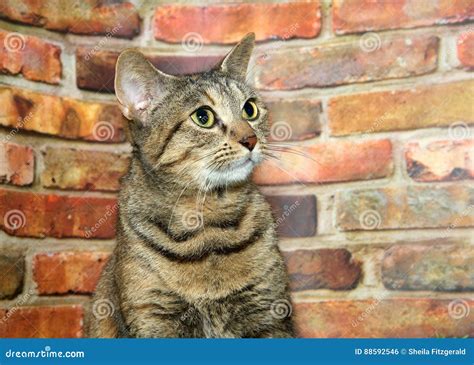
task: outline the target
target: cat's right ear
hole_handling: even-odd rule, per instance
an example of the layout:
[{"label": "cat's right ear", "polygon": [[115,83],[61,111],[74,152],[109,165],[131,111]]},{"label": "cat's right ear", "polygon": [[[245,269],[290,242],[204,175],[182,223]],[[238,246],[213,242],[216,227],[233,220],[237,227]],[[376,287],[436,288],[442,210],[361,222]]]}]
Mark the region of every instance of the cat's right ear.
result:
[{"label": "cat's right ear", "polygon": [[116,96],[119,102],[123,115],[130,120],[139,120],[143,122],[146,117],[146,113],[153,99],[159,97],[164,94],[167,81],[174,76],[167,75],[156,69],[145,57],[141,52],[133,49],[129,49],[122,52],[118,58],[116,65],[115,79],[114,83]]}]

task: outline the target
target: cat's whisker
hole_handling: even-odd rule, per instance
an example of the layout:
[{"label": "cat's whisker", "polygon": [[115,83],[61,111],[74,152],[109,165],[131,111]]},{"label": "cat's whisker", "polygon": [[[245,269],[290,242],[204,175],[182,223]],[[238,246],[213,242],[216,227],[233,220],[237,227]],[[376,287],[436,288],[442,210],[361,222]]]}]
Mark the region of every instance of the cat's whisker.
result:
[{"label": "cat's whisker", "polygon": [[271,146],[267,146],[268,150],[281,153],[288,153],[300,156],[308,159],[320,165],[321,165],[321,163],[313,158],[309,155],[299,150],[291,148],[285,147]]},{"label": "cat's whisker", "polygon": [[269,157],[274,159],[278,161],[281,161],[281,158],[267,151],[262,151],[262,153],[264,156],[264,158]]}]

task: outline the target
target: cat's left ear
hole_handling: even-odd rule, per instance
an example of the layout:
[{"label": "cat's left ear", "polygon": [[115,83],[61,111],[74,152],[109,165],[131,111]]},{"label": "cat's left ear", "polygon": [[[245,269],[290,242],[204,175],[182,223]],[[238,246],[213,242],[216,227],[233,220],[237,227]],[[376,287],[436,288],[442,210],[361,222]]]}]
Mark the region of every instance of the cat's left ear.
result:
[{"label": "cat's left ear", "polygon": [[255,33],[248,33],[239,43],[232,48],[232,49],[226,56],[220,65],[220,69],[225,72],[235,77],[245,80],[248,66],[251,55],[254,47],[255,39]]}]

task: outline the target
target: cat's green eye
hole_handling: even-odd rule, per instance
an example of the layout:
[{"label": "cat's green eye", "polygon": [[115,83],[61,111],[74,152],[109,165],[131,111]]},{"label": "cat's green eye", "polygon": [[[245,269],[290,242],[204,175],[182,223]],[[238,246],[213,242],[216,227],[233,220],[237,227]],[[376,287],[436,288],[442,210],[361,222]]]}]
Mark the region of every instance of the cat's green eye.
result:
[{"label": "cat's green eye", "polygon": [[247,120],[252,121],[256,119],[257,119],[259,112],[258,108],[255,102],[251,100],[247,100],[242,110],[242,117]]},{"label": "cat's green eye", "polygon": [[191,114],[191,118],[195,124],[196,123],[199,126],[205,128],[210,128],[214,125],[215,121],[215,117],[213,112],[209,109],[204,107],[201,107]]}]

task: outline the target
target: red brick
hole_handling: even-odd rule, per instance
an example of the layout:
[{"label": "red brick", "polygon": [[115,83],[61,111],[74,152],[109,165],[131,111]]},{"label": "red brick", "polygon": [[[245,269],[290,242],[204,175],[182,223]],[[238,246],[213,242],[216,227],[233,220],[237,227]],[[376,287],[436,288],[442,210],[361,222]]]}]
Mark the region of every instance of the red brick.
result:
[{"label": "red brick", "polygon": [[19,33],[0,30],[0,72],[15,75],[20,74],[29,80],[46,82],[52,84],[59,84],[61,78],[62,66],[60,58],[61,50],[59,47],[34,36],[27,36]]},{"label": "red brick", "polygon": [[109,36],[131,38],[140,32],[140,19],[136,9],[131,3],[119,1],[121,3],[109,4],[101,0],[90,0],[78,2],[72,1],[64,1],[58,2],[54,0],[33,1],[27,0],[9,0],[0,2],[0,17],[23,23],[46,28],[51,30],[81,34],[106,34]]},{"label": "red brick", "polygon": [[47,236],[52,237],[113,238],[115,234],[115,225],[117,210],[116,198],[109,198],[87,197],[82,196],[74,197],[70,196],[38,194],[33,192],[23,192],[4,190],[0,190],[0,228],[12,236],[42,237]]},{"label": "red brick", "polygon": [[474,190],[471,186],[458,185],[444,186],[410,186],[376,189],[347,190],[338,192],[336,196],[336,213],[337,225],[341,231],[398,229],[421,228],[436,228],[449,227],[449,229],[474,226]]},{"label": "red brick", "polygon": [[202,39],[202,43],[233,43],[238,41],[249,32],[255,32],[257,40],[299,38],[313,38],[319,34],[321,26],[319,1],[311,1],[309,2],[279,3],[275,4],[261,3],[198,6],[188,5],[166,5],[157,7],[154,20],[154,34],[156,39],[176,43],[180,42],[187,37],[188,33],[198,33],[198,43]]},{"label": "red brick", "polygon": [[[267,100],[265,103],[269,110],[269,120],[271,129],[274,133],[270,133],[270,140],[274,140],[278,141],[282,136],[288,141],[298,141],[313,138],[321,133],[321,116],[322,110],[320,101],[316,100],[302,99],[281,99],[279,100]],[[288,134],[288,125],[291,127]]]},{"label": "red brick", "polygon": [[282,237],[310,237],[315,235],[316,231],[316,222],[317,218],[316,199],[313,195],[266,195],[266,199],[270,203],[273,213],[278,234]]},{"label": "red brick", "polygon": [[350,252],[345,249],[320,249],[316,250],[299,250],[287,252],[283,252],[285,259],[290,280],[290,286],[293,291],[323,289],[342,290],[351,289],[357,285],[361,275],[361,267],[360,263],[353,261]]},{"label": "red brick", "polygon": [[52,148],[48,147],[43,151],[44,169],[41,177],[42,185],[48,188],[54,188],[80,190],[118,191],[119,187],[119,179],[127,172],[129,164],[129,155],[122,153],[117,153],[100,151],[84,150],[79,150],[71,148]]},{"label": "red brick", "polygon": [[393,37],[385,36],[378,37],[374,41],[374,48],[364,48],[364,38],[356,40],[325,44],[327,45],[296,48],[281,48],[267,51],[263,54],[258,54],[255,68],[256,86],[264,90],[297,89],[308,87],[322,87],[354,83],[406,77],[424,74],[434,71],[437,66],[437,57],[439,38],[431,36]]},{"label": "red brick", "polygon": [[370,133],[397,130],[403,130],[445,126],[449,126],[455,122],[474,123],[474,114],[472,106],[472,96],[474,92],[474,81],[468,80],[459,82],[424,86],[406,90],[389,91],[350,95],[343,95],[332,98],[329,102],[329,124],[332,135],[340,136],[355,133]]},{"label": "red brick", "polygon": [[451,181],[474,178],[474,140],[446,140],[427,143],[419,142],[410,143],[407,147],[405,154],[408,175],[415,180],[420,182],[441,181]]},{"label": "red brick", "polygon": [[21,292],[23,285],[25,269],[24,266],[24,259],[23,255],[17,253],[9,252],[7,253],[2,253],[0,256],[0,299],[10,299],[14,297]]},{"label": "red brick", "polygon": [[452,337],[474,336],[474,300],[464,300],[461,304],[461,310],[465,309],[467,317],[456,319],[456,312],[450,312],[448,308],[460,305],[452,300],[430,299],[388,299],[381,298],[369,300],[331,300],[312,303],[297,303],[294,309],[297,332],[301,337],[316,338],[389,338]]},{"label": "red brick", "polygon": [[[99,50],[97,51],[92,48],[81,47],[76,50],[76,67],[77,85],[79,88],[104,92],[114,92],[115,64],[120,52]],[[189,74],[210,70],[222,60],[223,56],[209,55],[198,55],[192,56],[161,53],[158,55],[156,50],[154,53],[146,52],[149,59],[157,68],[166,73],[174,75]]]},{"label": "red brick", "polygon": [[33,271],[34,279],[37,284],[39,295],[60,294],[66,294],[70,293],[77,294],[87,294],[93,292],[99,279],[101,273],[107,261],[109,254],[104,252],[62,252],[58,253],[41,253],[34,256],[33,261]]},{"label": "red brick", "polygon": [[313,146],[298,146],[292,147],[298,154],[287,152],[270,152],[279,158],[278,159],[270,158],[257,168],[253,179],[257,184],[268,185],[288,184],[297,182],[304,183],[322,183],[342,181],[365,180],[385,177],[391,174],[393,170],[392,153],[392,146],[390,140],[377,140],[360,142],[342,141],[321,143]]},{"label": "red brick", "polygon": [[83,336],[83,310],[82,306],[74,305],[68,306],[26,307],[13,307],[9,310],[0,309],[0,318],[4,319],[0,321],[0,337],[7,338],[79,338]]},{"label": "red brick", "polygon": [[29,185],[33,182],[34,176],[34,152],[30,147],[9,143],[4,143],[0,142],[0,182],[20,186]]},{"label": "red brick", "polygon": [[457,51],[459,60],[462,66],[470,69],[474,67],[474,33],[472,29],[464,33],[459,36],[457,42]]},{"label": "red brick", "polygon": [[429,1],[423,0],[418,1],[404,0],[391,1],[381,0],[335,0],[333,3],[333,29],[338,34],[361,32],[386,29],[411,28],[425,26],[458,23],[474,18],[474,3],[470,0]]},{"label": "red brick", "polygon": [[397,290],[420,290],[443,291],[474,291],[474,251],[471,246],[467,246],[458,244],[436,244],[433,242],[423,245],[396,245],[391,247],[385,252],[382,263],[382,279],[386,288]]},{"label": "red brick", "polygon": [[0,125],[14,128],[15,133],[20,129],[72,139],[82,139],[107,143],[125,141],[124,125],[126,122],[117,104],[89,102],[33,92],[26,90],[0,86],[0,103],[2,107],[0,118]]}]

